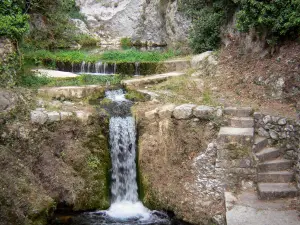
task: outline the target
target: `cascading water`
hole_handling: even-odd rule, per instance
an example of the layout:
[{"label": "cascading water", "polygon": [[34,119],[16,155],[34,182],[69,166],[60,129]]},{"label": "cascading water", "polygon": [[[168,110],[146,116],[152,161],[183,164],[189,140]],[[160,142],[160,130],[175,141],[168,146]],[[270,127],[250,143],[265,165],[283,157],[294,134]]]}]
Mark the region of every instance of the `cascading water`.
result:
[{"label": "cascading water", "polygon": [[141,75],[140,72],[140,63],[139,62],[135,62],[135,75],[133,76],[140,76]]},{"label": "cascading water", "polygon": [[154,225],[169,225],[170,221],[168,217],[165,213],[156,211],[151,211],[145,207],[143,205],[138,199],[138,189],[136,179],[136,134],[135,121],[130,112],[130,108],[133,103],[125,98],[124,90],[106,91],[106,98],[110,99],[113,104],[111,109],[107,109],[111,115],[109,127],[110,131],[110,151],[112,163],[111,176],[111,207],[106,211],[101,211],[90,213],[85,213],[75,218],[72,225]]}]

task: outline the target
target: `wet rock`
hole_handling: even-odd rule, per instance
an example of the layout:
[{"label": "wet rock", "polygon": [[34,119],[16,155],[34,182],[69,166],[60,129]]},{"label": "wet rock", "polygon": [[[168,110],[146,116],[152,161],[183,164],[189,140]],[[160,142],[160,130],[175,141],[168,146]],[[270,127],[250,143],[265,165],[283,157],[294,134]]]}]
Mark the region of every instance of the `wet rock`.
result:
[{"label": "wet rock", "polygon": [[193,104],[184,104],[179,106],[178,106],[174,109],[173,114],[173,116],[177,119],[189,119],[191,118],[193,114],[193,109],[197,106]]}]

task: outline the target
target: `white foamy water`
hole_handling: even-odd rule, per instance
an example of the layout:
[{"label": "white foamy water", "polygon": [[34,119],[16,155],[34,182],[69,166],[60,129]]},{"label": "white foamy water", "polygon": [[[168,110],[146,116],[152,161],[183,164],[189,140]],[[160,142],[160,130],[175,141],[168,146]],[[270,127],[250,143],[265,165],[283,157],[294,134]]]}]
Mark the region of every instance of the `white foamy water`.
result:
[{"label": "white foamy water", "polygon": [[107,91],[105,94],[106,98],[107,98],[115,102],[129,101],[125,98],[125,94],[123,90],[113,90],[111,91]]},{"label": "white foamy water", "polygon": [[[111,206],[107,212],[108,216],[116,218],[138,218],[144,220],[150,219],[150,212],[138,199],[138,189],[136,179],[136,131],[134,118],[131,116],[123,117],[115,116],[110,118],[109,131],[110,129],[110,151],[112,163],[111,178],[111,190],[112,202]],[[106,97],[112,101],[121,103],[128,100],[125,99],[125,94],[123,90],[106,91]]]},{"label": "white foamy water", "polygon": [[129,218],[138,218],[142,220],[147,220],[151,217],[150,210],[149,211],[146,207],[145,208],[141,202],[138,202],[140,201],[134,203],[129,201],[121,201],[123,202],[119,202],[113,203],[107,212],[107,216],[108,215],[111,217],[128,219]]}]

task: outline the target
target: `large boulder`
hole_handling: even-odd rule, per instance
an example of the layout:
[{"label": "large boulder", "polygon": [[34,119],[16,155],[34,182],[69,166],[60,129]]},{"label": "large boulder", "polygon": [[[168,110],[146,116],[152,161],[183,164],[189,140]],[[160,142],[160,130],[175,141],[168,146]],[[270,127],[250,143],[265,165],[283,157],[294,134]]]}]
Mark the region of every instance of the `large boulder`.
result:
[{"label": "large boulder", "polygon": [[193,57],[191,61],[191,65],[194,70],[196,70],[196,72],[191,75],[194,76],[215,76],[217,72],[218,60],[216,55],[212,51],[208,51],[203,53],[202,53]]}]

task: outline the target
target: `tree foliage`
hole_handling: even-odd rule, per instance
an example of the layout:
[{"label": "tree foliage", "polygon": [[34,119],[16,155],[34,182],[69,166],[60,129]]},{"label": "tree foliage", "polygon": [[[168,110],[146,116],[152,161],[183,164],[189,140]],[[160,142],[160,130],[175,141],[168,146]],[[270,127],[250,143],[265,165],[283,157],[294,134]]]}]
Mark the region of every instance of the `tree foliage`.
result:
[{"label": "tree foliage", "polygon": [[26,43],[30,45],[39,48],[54,48],[67,47],[74,42],[75,42],[74,27],[70,22],[70,17],[80,17],[79,11],[76,7],[75,0],[30,0],[30,8],[28,12],[30,15],[30,19],[32,26],[30,33],[26,38]]}]

